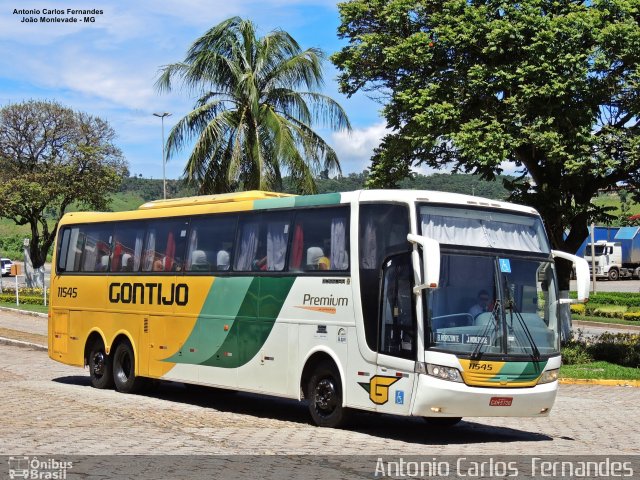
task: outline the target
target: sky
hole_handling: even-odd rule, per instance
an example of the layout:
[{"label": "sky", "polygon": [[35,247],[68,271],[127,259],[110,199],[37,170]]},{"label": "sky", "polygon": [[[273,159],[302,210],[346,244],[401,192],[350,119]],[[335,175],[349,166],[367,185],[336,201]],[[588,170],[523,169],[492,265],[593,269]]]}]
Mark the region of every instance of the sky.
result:
[{"label": "sky", "polygon": [[[0,0],[0,107],[32,99],[56,101],[63,105],[107,120],[118,135],[115,141],[128,162],[130,173],[148,178],[162,178],[162,121],[152,113],[171,112],[164,120],[165,137],[175,122],[191,110],[194,99],[178,88],[168,93],[160,93],[153,87],[161,66],[182,60],[193,41],[219,22],[236,15],[255,22],[260,36],[279,28],[291,34],[303,48],[318,47],[329,56],[347,43],[337,38],[339,16],[336,2],[328,0],[82,0]],[[351,134],[317,129],[338,154],[343,173],[360,172],[368,166],[372,151],[385,133],[385,123],[380,114],[381,105],[361,94],[349,98],[339,93],[336,78],[339,72],[327,61],[324,67],[325,86],[323,91],[343,106],[353,126]],[[189,150],[183,150],[166,163],[166,179],[181,177]],[[78,19],[75,23],[41,23],[41,16]],[[68,9],[102,10],[102,14],[88,15],[68,13]],[[45,15],[47,9],[64,10],[62,15]],[[22,15],[21,9],[40,10],[40,14]],[[94,21],[83,21],[85,16],[94,17]],[[36,17],[37,22],[22,21]]]}]

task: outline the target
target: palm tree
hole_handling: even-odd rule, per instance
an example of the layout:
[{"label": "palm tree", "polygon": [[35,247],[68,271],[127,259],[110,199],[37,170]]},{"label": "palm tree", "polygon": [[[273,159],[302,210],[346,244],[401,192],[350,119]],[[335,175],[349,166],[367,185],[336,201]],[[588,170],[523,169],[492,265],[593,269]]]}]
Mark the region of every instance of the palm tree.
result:
[{"label": "palm tree", "polygon": [[[164,66],[156,83],[159,91],[170,91],[173,79],[177,77],[188,90],[198,96],[194,108],[172,128],[167,141],[169,156],[196,139],[185,169],[185,179],[199,187],[200,193],[220,193],[238,190],[282,190],[282,172],[291,176],[301,193],[315,193],[314,176],[327,168],[332,174],[341,170],[335,151],[311,128],[313,122],[319,121],[333,129],[351,129],[348,119],[340,105],[330,98],[315,91],[323,84],[321,64],[325,57],[320,50],[313,48],[302,51],[297,42],[286,32],[279,30],[273,31],[261,38],[256,38],[256,26],[251,22],[235,16],[212,28],[194,42],[184,61]],[[297,91],[302,86],[306,91]]]}]

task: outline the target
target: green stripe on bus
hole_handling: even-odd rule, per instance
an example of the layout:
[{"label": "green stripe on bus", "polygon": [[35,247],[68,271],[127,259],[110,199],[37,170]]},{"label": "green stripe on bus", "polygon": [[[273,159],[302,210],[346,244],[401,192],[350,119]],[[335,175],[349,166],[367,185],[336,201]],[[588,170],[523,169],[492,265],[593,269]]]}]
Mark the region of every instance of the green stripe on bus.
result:
[{"label": "green stripe on bus", "polygon": [[[230,331],[232,326],[248,296],[251,285],[255,281],[255,277],[232,277],[222,278],[218,277],[214,282],[208,294],[194,328],[185,342],[181,351],[164,360],[170,362],[196,364],[203,362],[210,358],[223,343]],[[225,324],[229,327],[226,331]]]},{"label": "green stripe on bus", "polygon": [[535,362],[507,362],[496,375],[488,380],[490,382],[494,382],[498,383],[506,379],[507,381],[516,383],[521,382],[529,382],[534,380],[540,376],[548,362],[546,359],[545,361]]},{"label": "green stripe on bus", "polygon": [[282,198],[275,198],[259,200],[255,200],[253,206],[254,210],[268,209],[279,208],[293,208],[295,205],[295,197],[284,197]]},{"label": "green stripe on bus", "polygon": [[340,203],[341,197],[340,193],[329,193],[327,194],[323,194],[277,198],[258,200],[254,201],[253,208],[256,210],[266,209],[285,208],[330,205],[335,205]]},{"label": "green stripe on bus", "polygon": [[[236,368],[248,363],[259,351],[266,341],[281,310],[285,300],[295,280],[295,277],[257,277],[251,284],[237,317],[231,328],[225,340],[215,354],[200,364],[226,368]],[[255,304],[260,305],[259,317],[255,315]]]},{"label": "green stripe on bus", "polygon": [[327,194],[320,194],[316,195],[304,196],[293,197],[295,200],[295,207],[317,206],[324,205],[332,205],[339,204],[341,200],[341,193],[329,193]]}]

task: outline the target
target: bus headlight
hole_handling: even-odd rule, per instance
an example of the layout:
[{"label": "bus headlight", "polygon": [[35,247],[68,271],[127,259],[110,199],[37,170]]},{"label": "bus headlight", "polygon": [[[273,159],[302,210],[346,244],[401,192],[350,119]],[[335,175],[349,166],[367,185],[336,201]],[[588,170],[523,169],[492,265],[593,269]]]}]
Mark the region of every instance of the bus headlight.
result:
[{"label": "bus headlight", "polygon": [[557,380],[558,378],[559,373],[559,369],[554,369],[552,370],[548,370],[543,372],[537,383],[540,384],[544,384],[553,382]]},{"label": "bus headlight", "polygon": [[461,382],[463,381],[460,373],[458,369],[451,367],[444,366],[426,363],[427,374],[435,377],[440,379],[452,381],[457,382]]}]

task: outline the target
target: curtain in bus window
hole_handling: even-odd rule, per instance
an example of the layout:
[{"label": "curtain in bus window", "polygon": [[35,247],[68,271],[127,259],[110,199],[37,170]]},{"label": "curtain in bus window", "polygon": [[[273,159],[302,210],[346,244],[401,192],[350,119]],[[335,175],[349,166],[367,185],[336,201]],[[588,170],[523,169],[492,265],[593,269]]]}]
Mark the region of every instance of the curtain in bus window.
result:
[{"label": "curtain in bus window", "polygon": [[346,222],[344,217],[337,217],[332,219],[331,228],[331,251],[330,266],[331,270],[346,270],[348,267],[348,255],[346,249]]},{"label": "curtain in bus window", "polygon": [[432,238],[443,244],[465,245],[472,246],[541,252],[541,246],[533,227],[523,224],[501,222],[497,221],[426,214],[421,214],[422,234],[427,237]]},{"label": "curtain in bus window", "polygon": [[377,269],[377,245],[376,230],[373,218],[369,218],[367,222],[362,240],[362,244],[360,248],[361,256],[361,268],[366,269]]},{"label": "curtain in bus window", "polygon": [[123,252],[123,248],[121,242],[116,242],[113,252],[112,258],[111,271],[113,272],[117,272],[121,270],[121,259]]},{"label": "curtain in bus window", "polygon": [[197,249],[198,243],[198,231],[194,228],[191,232],[189,243],[187,257],[186,262],[186,268],[188,271],[192,270],[193,261],[194,253]]},{"label": "curtain in bus window", "polygon": [[295,227],[293,240],[291,262],[290,268],[295,270],[299,270],[301,268],[303,255],[304,233],[303,232],[302,225],[298,223]]},{"label": "curtain in bus window", "polygon": [[496,248],[500,247],[507,248],[506,245],[511,245],[511,249],[537,252],[541,251],[534,229],[526,225],[500,222],[495,221],[491,223],[491,228],[485,228],[486,234],[489,239],[490,244]]},{"label": "curtain in bus window", "polygon": [[173,230],[168,233],[167,243],[165,251],[164,266],[164,271],[171,271],[175,270],[175,256],[176,248]]},{"label": "curtain in bus window", "polygon": [[145,256],[143,266],[143,271],[152,271],[155,258],[155,255],[156,233],[154,229],[150,229],[147,238]]},{"label": "curtain in bus window", "polygon": [[82,238],[80,235],[80,231],[77,227],[71,229],[70,237],[69,242],[69,251],[67,257],[67,263],[65,266],[65,270],[68,272],[76,272],[80,270],[79,262],[81,257],[81,246]]},{"label": "curtain in bus window", "polygon": [[144,232],[140,231],[137,236],[135,242],[134,260],[133,269],[135,271],[139,271],[142,257],[143,240]]},{"label": "curtain in bus window", "polygon": [[258,238],[259,224],[255,222],[244,224],[242,228],[239,253],[236,261],[235,270],[246,271],[251,270],[252,264],[257,252],[258,244]]},{"label": "curtain in bus window", "polygon": [[280,271],[284,269],[286,249],[287,245],[287,236],[288,222],[278,221],[276,222],[269,222],[267,229],[267,269],[271,271]]}]

